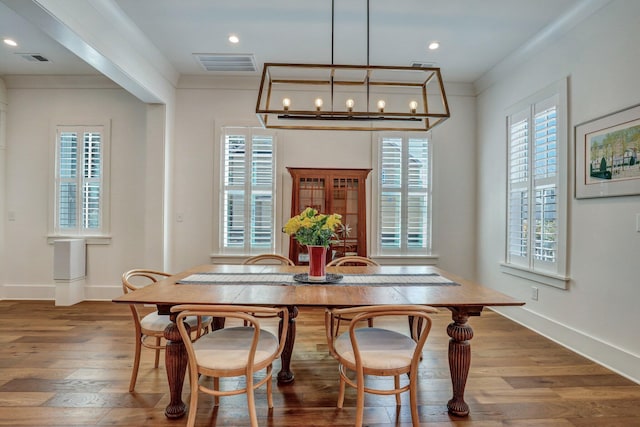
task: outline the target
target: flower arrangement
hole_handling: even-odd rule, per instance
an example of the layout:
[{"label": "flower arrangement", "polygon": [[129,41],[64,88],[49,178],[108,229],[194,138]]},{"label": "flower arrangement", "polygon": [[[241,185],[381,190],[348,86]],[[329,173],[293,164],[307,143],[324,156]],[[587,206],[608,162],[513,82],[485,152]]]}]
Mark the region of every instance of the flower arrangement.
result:
[{"label": "flower arrangement", "polygon": [[335,213],[330,215],[324,214],[318,214],[317,210],[307,207],[302,213],[289,219],[283,228],[283,232],[292,236],[300,243],[304,245],[321,246],[328,247],[331,238],[335,236],[335,231],[341,224],[341,215]]}]

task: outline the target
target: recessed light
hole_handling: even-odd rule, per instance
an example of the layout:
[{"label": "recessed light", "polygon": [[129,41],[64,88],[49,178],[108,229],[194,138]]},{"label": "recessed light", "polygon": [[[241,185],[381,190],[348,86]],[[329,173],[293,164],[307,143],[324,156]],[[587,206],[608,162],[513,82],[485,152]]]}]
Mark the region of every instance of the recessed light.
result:
[{"label": "recessed light", "polygon": [[4,43],[10,46],[15,47],[17,46],[17,42],[14,41],[14,40],[7,38],[5,38],[4,41]]},{"label": "recessed light", "polygon": [[234,35],[230,35],[228,38],[229,42],[234,43],[232,44],[236,44],[240,41],[239,40],[238,36]]},{"label": "recessed light", "polygon": [[431,50],[435,50],[439,48],[440,46],[439,42],[435,41],[433,42],[431,42],[428,47]]}]

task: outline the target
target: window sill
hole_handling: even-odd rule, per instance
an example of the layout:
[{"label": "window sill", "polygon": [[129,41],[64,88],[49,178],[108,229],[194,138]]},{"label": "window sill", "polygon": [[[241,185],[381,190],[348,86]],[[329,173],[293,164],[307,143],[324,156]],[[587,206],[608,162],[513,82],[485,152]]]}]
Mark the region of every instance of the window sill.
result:
[{"label": "window sill", "polygon": [[439,259],[439,255],[371,255],[370,258],[382,265],[437,265]]},{"label": "window sill", "polygon": [[47,238],[47,244],[53,244],[56,240],[69,239],[84,239],[87,245],[110,245],[112,237],[110,235],[100,236],[92,236],[70,235],[48,235]]},{"label": "window sill", "polygon": [[561,289],[568,289],[568,283],[571,278],[568,277],[546,272],[535,271],[527,268],[501,263],[501,272],[535,282]]}]

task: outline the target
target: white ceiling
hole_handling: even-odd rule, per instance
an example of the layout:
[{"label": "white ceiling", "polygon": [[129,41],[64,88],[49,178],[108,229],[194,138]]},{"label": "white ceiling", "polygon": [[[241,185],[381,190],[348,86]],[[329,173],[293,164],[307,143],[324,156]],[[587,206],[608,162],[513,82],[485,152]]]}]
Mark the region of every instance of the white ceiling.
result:
[{"label": "white ceiling", "polygon": [[[507,56],[512,56],[542,35],[594,0],[370,0],[370,43],[369,64],[407,66],[416,61],[432,63],[441,68],[445,82],[475,82]],[[221,53],[254,54],[259,72],[265,62],[331,63],[331,0],[237,0],[224,2],[219,0],[73,0],[106,4],[131,21],[158,49],[179,75],[209,75],[194,58],[193,53]],[[93,74],[97,72],[33,24],[36,20],[27,12],[16,6],[19,2],[46,3],[53,0],[0,0],[0,38],[11,37],[20,44],[16,49],[0,43],[0,75]],[[366,0],[335,0],[334,64],[367,64]],[[16,53],[37,53],[49,59],[49,63],[29,62]],[[429,51],[426,46],[433,40],[439,41],[442,47],[437,51]],[[234,46],[227,39],[231,33],[239,35],[240,42]],[[95,45],[94,40],[85,40],[90,45]],[[107,30],[101,37],[110,37]]]}]

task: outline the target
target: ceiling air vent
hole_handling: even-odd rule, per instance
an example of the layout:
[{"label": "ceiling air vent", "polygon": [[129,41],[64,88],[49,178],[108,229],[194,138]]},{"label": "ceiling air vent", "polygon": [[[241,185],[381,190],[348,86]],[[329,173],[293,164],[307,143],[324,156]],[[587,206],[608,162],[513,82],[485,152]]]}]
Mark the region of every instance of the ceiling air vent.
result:
[{"label": "ceiling air vent", "polygon": [[413,61],[410,66],[412,67],[421,68],[419,67],[429,68],[436,67],[436,63],[432,62],[417,61]]},{"label": "ceiling air vent", "polygon": [[18,53],[21,57],[28,61],[33,62],[51,62],[47,58],[40,54],[32,53]]},{"label": "ceiling air vent", "polygon": [[212,72],[256,72],[255,59],[252,54],[193,54],[196,59],[204,69],[204,70]]}]

